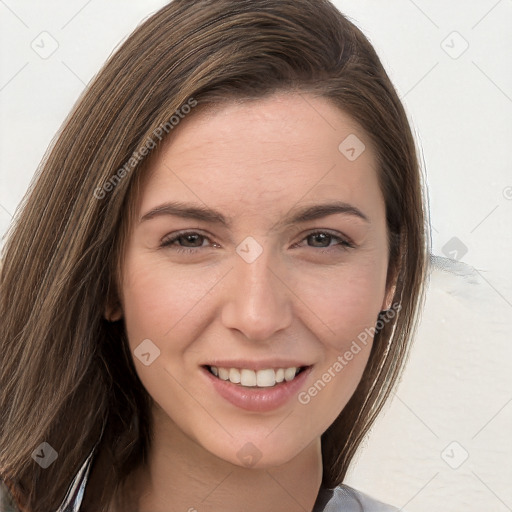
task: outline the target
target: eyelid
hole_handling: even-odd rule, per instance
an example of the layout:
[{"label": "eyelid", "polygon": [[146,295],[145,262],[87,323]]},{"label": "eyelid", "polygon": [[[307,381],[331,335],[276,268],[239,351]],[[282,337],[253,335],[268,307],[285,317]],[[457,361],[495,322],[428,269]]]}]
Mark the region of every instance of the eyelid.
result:
[{"label": "eyelid", "polygon": [[[189,235],[198,235],[206,239],[210,242],[213,242],[212,237],[208,234],[199,229],[188,229],[169,234],[162,238],[161,242],[161,246],[165,247],[168,246],[180,238]],[[199,249],[200,247],[193,248],[191,247],[188,249]]]},{"label": "eyelid", "polygon": [[[340,243],[334,245],[345,245],[345,247],[354,248],[357,246],[352,239],[348,236],[343,233],[338,232],[328,229],[324,229],[318,228],[320,229],[314,229],[310,231],[303,235],[300,241],[301,242],[312,236],[319,234],[325,234],[330,236],[335,239],[339,240]],[[333,247],[332,245],[328,247]],[[317,248],[322,249],[322,247]],[[328,248],[323,248],[324,249]]]},{"label": "eyelid", "polygon": [[[295,243],[292,247],[297,247],[300,243],[305,241],[311,236],[319,234],[325,234],[339,241],[338,243],[324,247],[307,246],[318,251],[326,251],[328,252],[335,248],[340,247],[346,250],[358,247],[351,238],[342,233],[336,232],[329,229],[316,228],[303,234],[299,242]],[[210,235],[207,235],[199,229],[190,229],[186,230],[183,230],[164,237],[159,245],[163,248],[171,247],[179,238],[189,235],[198,235],[215,244]],[[176,246],[176,252],[186,252],[191,253],[196,252],[200,249],[204,248],[204,246],[194,247]]]}]

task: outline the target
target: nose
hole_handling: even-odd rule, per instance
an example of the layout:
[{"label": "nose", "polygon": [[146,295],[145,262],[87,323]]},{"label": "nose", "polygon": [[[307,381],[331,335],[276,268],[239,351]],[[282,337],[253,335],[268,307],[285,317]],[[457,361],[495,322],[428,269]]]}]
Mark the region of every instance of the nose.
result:
[{"label": "nose", "polygon": [[290,326],[292,319],[292,294],[286,283],[287,278],[283,270],[276,261],[271,259],[265,250],[255,261],[248,263],[240,257],[236,256],[233,270],[229,273],[229,284],[225,291],[225,299],[222,309],[222,322],[226,328],[239,330],[248,340],[259,341],[270,340],[277,332]]}]

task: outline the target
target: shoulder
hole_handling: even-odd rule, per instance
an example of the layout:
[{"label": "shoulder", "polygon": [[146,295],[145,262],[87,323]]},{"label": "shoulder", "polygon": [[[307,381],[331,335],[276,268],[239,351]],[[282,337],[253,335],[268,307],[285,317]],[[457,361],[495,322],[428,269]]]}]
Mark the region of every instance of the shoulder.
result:
[{"label": "shoulder", "polygon": [[396,507],[392,506],[376,499],[369,495],[344,484],[330,490],[322,490],[313,512],[399,512],[397,511],[406,512]]}]

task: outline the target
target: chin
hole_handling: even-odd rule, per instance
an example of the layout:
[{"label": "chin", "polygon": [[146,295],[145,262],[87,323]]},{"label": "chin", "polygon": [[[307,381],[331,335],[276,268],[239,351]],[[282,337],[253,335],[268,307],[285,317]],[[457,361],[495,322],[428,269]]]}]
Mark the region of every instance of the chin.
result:
[{"label": "chin", "polygon": [[267,433],[259,437],[254,436],[251,441],[250,436],[243,436],[244,440],[238,440],[232,439],[228,445],[214,446],[210,447],[204,446],[204,448],[217,457],[239,467],[258,470],[265,470],[277,467],[282,466],[292,461],[302,453],[306,447],[311,445],[311,441],[300,444],[298,439],[285,439],[270,439]]}]

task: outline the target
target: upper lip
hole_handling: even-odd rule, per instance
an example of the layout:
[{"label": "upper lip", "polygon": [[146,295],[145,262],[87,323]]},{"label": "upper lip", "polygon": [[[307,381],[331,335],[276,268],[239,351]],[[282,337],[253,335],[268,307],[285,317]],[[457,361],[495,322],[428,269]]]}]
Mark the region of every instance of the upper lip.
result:
[{"label": "upper lip", "polygon": [[240,359],[238,360],[215,360],[203,364],[200,366],[212,366],[224,368],[250,369],[256,371],[266,369],[275,369],[284,368],[284,369],[293,367],[300,368],[312,365],[295,360],[285,359],[270,359],[257,361]]}]

